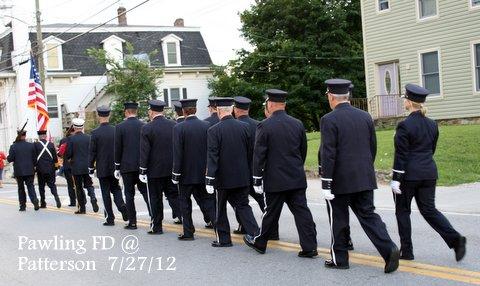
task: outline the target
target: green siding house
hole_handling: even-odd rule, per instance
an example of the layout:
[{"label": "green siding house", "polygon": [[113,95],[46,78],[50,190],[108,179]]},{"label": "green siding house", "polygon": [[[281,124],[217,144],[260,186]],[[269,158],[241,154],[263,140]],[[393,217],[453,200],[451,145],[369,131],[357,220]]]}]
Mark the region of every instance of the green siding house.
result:
[{"label": "green siding house", "polygon": [[369,111],[376,118],[404,116],[403,102],[400,97],[404,92],[404,84],[415,83],[428,88],[432,93],[427,99],[427,106],[430,116],[435,119],[448,119],[480,117],[480,0],[361,0],[366,81]]}]

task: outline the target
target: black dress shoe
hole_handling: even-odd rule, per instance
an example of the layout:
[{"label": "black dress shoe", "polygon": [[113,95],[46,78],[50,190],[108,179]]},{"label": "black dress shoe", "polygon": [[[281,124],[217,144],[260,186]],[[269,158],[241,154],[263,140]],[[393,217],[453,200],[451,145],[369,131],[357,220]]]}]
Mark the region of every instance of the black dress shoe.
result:
[{"label": "black dress shoe", "polygon": [[125,221],[125,222],[129,220],[128,217],[127,211],[125,210],[121,212],[123,221]]},{"label": "black dress shoe", "polygon": [[455,247],[454,245],[455,257],[457,262],[463,259],[466,253],[466,237],[460,236],[457,241]]},{"label": "black dress shoe", "polygon": [[47,206],[45,201],[42,201],[40,205],[40,208],[46,208]]},{"label": "black dress shoe", "polygon": [[92,200],[91,201],[92,207],[94,212],[97,213],[99,211],[99,207],[96,199]]},{"label": "black dress shoe", "polygon": [[412,252],[406,251],[400,251],[400,259],[403,260],[414,260],[414,256]]},{"label": "black dress shoe", "polygon": [[235,234],[246,234],[246,231],[242,228],[240,227],[238,228],[232,232]]},{"label": "black dress shoe", "polygon": [[331,260],[326,260],[324,264],[324,265],[326,268],[337,269],[349,269],[349,265],[348,264],[346,265],[337,265]]},{"label": "black dress shoe", "polygon": [[86,210],[78,210],[73,213],[75,214],[86,214]]},{"label": "black dress shoe", "polygon": [[217,241],[213,241],[211,245],[213,247],[231,247],[234,245],[231,242],[227,243],[221,243]]},{"label": "black dress shoe", "polygon": [[58,196],[56,197],[55,198],[57,208],[61,208],[61,202]]},{"label": "black dress shoe", "polygon": [[130,224],[130,223],[126,225],[125,224],[124,229],[131,230],[135,230],[137,229],[137,225],[135,224]]},{"label": "black dress shoe", "polygon": [[178,236],[178,240],[185,241],[192,241],[194,240],[194,236],[186,236],[183,234],[179,234]]},{"label": "black dress shoe", "polygon": [[205,228],[209,229],[213,229],[214,228],[212,222],[209,222],[205,224]]},{"label": "black dress shoe", "polygon": [[253,236],[247,234],[247,235],[244,236],[243,239],[246,245],[253,249],[259,253],[261,254],[265,254],[266,249],[264,248],[260,248],[256,246],[254,240]]},{"label": "black dress shoe", "polygon": [[155,231],[151,230],[147,232],[147,234],[154,235],[160,235],[164,233],[162,232],[164,231],[160,230]]},{"label": "black dress shoe", "polygon": [[399,266],[399,264],[400,252],[397,247],[394,247],[391,252],[386,262],[384,270],[384,273],[391,273],[397,270]]},{"label": "black dress shoe", "polygon": [[75,207],[76,205],[76,203],[72,203],[72,202],[67,206],[71,207]]},{"label": "black dress shoe", "polygon": [[34,210],[37,211],[41,208],[40,207],[38,201],[34,203]]},{"label": "black dress shoe", "polygon": [[268,240],[273,241],[279,241],[280,240],[278,235],[271,235]]},{"label": "black dress shoe", "polygon": [[299,258],[300,257],[305,258],[313,258],[317,256],[318,256],[318,252],[317,250],[305,251],[303,251],[303,250],[298,253]]},{"label": "black dress shoe", "polygon": [[26,211],[26,206],[20,206],[19,211],[21,212]]},{"label": "black dress shoe", "polygon": [[113,226],[116,224],[113,222],[104,222],[103,225],[106,226]]},{"label": "black dress shoe", "polygon": [[349,239],[347,244],[347,248],[349,251],[353,251],[354,249],[353,243],[351,239]]}]

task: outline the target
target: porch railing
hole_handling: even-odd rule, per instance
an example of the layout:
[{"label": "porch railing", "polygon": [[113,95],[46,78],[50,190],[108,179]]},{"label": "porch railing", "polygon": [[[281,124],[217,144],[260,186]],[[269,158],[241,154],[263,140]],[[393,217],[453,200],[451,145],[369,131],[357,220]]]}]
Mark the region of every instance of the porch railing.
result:
[{"label": "porch railing", "polygon": [[372,97],[368,98],[368,110],[375,119],[384,118],[400,117],[404,115],[405,111],[403,104],[403,98],[401,98],[401,94],[392,94],[388,95],[375,95]]}]

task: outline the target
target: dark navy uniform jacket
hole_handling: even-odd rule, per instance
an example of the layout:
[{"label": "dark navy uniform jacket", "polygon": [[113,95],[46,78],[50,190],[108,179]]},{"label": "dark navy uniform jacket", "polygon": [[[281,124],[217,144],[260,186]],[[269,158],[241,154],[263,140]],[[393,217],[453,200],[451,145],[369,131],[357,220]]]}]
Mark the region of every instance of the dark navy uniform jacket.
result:
[{"label": "dark navy uniform jacket", "polygon": [[207,131],[210,126],[208,122],[199,119],[195,116],[188,116],[183,123],[179,123],[174,127],[173,160],[173,168],[172,173],[181,175],[180,179],[180,183],[185,185],[194,184],[204,184],[205,182],[207,149]]},{"label": "dark navy uniform jacket", "polygon": [[113,176],[114,172],[114,140],[115,128],[108,123],[103,123],[91,132],[90,144],[89,153],[89,168],[96,168],[98,178],[104,178]]},{"label": "dark navy uniform jacket", "polygon": [[[247,115],[240,116],[240,117],[236,119],[249,125],[249,129],[251,140],[251,146],[254,146],[255,142],[255,136],[257,127],[260,122],[256,120],[253,119]],[[253,152],[252,155],[253,157]]]},{"label": "dark navy uniform jacket", "polygon": [[84,134],[83,132],[79,132],[69,137],[68,141],[67,146],[66,156],[67,160],[70,160],[72,172],[73,175],[88,175],[88,159],[89,153],[90,135]]},{"label": "dark navy uniform jacket", "polygon": [[156,178],[169,177],[171,176],[173,159],[173,129],[176,125],[175,121],[170,120],[161,115],[156,117],[149,123],[142,127],[140,145],[140,168],[147,169],[147,174],[149,178]]},{"label": "dark navy uniform jacket", "polygon": [[39,159],[38,156],[41,154],[44,147],[41,142],[35,142],[34,145],[37,156],[37,167],[36,169],[38,173],[45,174],[51,174],[55,173],[55,165],[58,161],[58,160],[55,147],[53,143],[52,142],[48,142],[48,144],[46,140],[41,140],[43,143],[47,145],[47,148],[50,153],[50,154],[45,150]]},{"label": "dark navy uniform jacket", "polygon": [[137,117],[131,117],[126,119],[115,127],[115,164],[119,164],[121,173],[138,172],[139,168],[140,142],[140,136],[141,130],[144,125]]},{"label": "dark navy uniform jacket", "polygon": [[250,186],[251,175],[250,168],[252,149],[250,136],[249,125],[245,123],[236,120],[231,116],[227,116],[222,118],[220,122],[211,127],[208,132],[207,176],[215,179],[216,187],[220,189],[230,189]]},{"label": "dark navy uniform jacket", "polygon": [[284,111],[276,111],[267,119],[259,123],[257,129],[253,160],[253,176],[258,177],[263,177],[264,189],[265,192],[279,192],[289,190],[302,189],[306,189],[307,185],[306,177],[304,169],[304,164],[307,152],[307,142],[306,133],[302,122],[289,115]]},{"label": "dark navy uniform jacket", "polygon": [[[62,165],[64,169],[70,170],[71,168],[71,166],[68,160],[66,160],[65,155],[66,154],[65,152]],[[65,137],[60,140],[59,145],[60,147],[63,143],[67,143],[68,145],[68,137]]]},{"label": "dark navy uniform jacket", "polygon": [[321,140],[320,153],[321,162],[318,164],[322,166],[322,180],[332,180],[332,194],[348,194],[377,189],[377,186],[374,165],[377,147],[376,144],[376,135],[373,121],[371,117],[368,113],[354,107],[347,103],[341,103],[331,112],[322,117],[321,122]]},{"label": "dark navy uniform jacket", "polygon": [[37,156],[34,145],[35,144],[24,141],[20,141],[15,143],[10,146],[9,153],[7,157],[7,162],[13,162],[14,166],[14,177],[33,176],[34,174],[34,169],[36,165],[37,160],[36,156]]},{"label": "dark navy uniform jacket", "polygon": [[424,180],[436,180],[438,176],[437,168],[433,156],[435,152],[439,134],[438,127],[436,122],[424,116],[419,112],[413,112],[403,121],[398,124],[395,136],[395,156],[393,170],[398,172],[403,173],[403,179],[411,181]]},{"label": "dark navy uniform jacket", "polygon": [[208,122],[209,122],[210,126],[212,126],[218,123],[220,120],[218,116],[218,113],[212,113],[211,116],[210,116],[205,119],[204,120]]}]

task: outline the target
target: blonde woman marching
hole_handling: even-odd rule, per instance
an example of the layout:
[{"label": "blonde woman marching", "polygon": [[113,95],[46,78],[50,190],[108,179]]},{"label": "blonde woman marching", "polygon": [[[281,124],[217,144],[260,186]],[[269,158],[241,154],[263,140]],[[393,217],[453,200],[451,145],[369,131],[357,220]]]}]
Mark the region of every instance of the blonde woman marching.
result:
[{"label": "blonde woman marching", "polygon": [[395,137],[395,156],[393,170],[393,179],[391,184],[396,206],[396,214],[401,244],[401,259],[408,260],[414,260],[413,247],[411,237],[411,225],[410,216],[412,199],[415,198],[421,214],[433,229],[438,232],[450,248],[455,250],[456,261],[460,261],[466,254],[466,238],[461,235],[454,229],[446,218],[435,208],[435,192],[438,175],[436,164],[433,158],[439,134],[436,122],[426,117],[426,110],[423,105],[429,92],[427,89],[413,84],[406,84],[404,106],[410,113],[406,119],[398,124]]}]

